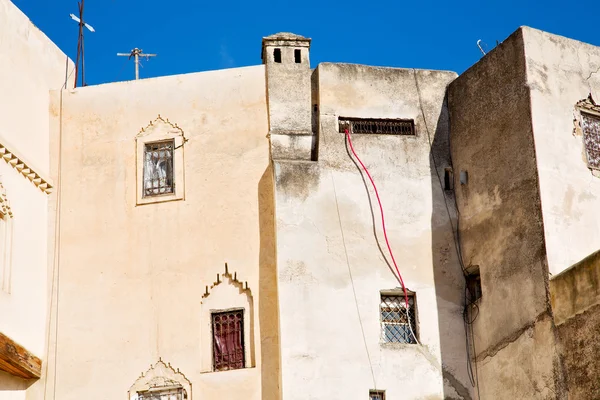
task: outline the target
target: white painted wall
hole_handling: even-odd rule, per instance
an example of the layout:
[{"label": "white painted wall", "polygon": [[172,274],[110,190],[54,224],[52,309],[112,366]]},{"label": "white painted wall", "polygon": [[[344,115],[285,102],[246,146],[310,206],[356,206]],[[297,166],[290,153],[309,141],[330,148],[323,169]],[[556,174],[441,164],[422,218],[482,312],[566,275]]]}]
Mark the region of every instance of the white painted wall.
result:
[{"label": "white painted wall", "polygon": [[[74,64],[38,29],[28,19],[14,4],[7,0],[0,0],[0,75],[0,142],[23,157],[36,172],[44,176],[49,176],[49,90],[60,88],[65,82],[65,70]],[[0,291],[0,331],[26,348],[40,358],[45,358],[46,321],[48,302],[48,196],[0,158],[0,181],[4,187],[14,214],[10,293]],[[5,386],[0,381],[0,390]]]},{"label": "white painted wall", "polygon": [[575,104],[592,93],[596,102],[600,102],[600,73],[592,73],[600,68],[600,48],[587,44],[530,28],[523,28],[527,66],[527,78],[531,93],[532,120],[536,152],[547,253],[550,273],[556,275],[600,248],[600,174],[594,176],[587,166],[582,135],[574,132]]},{"label": "white painted wall", "polygon": [[[275,161],[278,284],[281,336],[283,400],[368,398],[369,389],[385,389],[389,399],[439,399],[456,394],[455,389],[442,378],[441,365],[461,383],[463,392],[470,393],[467,384],[464,328],[461,315],[463,279],[452,242],[452,235],[439,181],[430,160],[430,147],[413,71],[342,64],[320,64],[317,71],[319,78],[319,162]],[[380,291],[399,287],[398,282],[386,264],[373,235],[373,220],[363,180],[346,152],[343,134],[338,132],[337,117],[414,118],[417,126],[417,137],[353,135],[354,146],[376,181],[385,210],[388,234],[406,285],[416,292],[421,345],[386,346],[381,344],[381,329],[379,311]],[[456,75],[448,72],[417,71],[427,125],[439,151],[436,155],[441,172],[448,162],[447,121],[443,104],[446,86]],[[385,247],[378,208],[373,203],[379,243]]]}]

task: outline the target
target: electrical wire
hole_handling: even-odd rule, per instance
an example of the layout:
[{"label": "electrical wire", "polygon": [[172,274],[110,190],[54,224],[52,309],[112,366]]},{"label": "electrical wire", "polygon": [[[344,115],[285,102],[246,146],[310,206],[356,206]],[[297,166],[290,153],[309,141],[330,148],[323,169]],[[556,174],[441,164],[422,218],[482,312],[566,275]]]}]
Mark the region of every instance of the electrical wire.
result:
[{"label": "electrical wire", "polygon": [[374,190],[379,207],[381,217],[382,227],[387,248],[389,253],[403,291],[405,303],[405,310],[406,312],[408,325],[412,336],[416,343],[420,344],[413,330],[409,313],[409,308],[408,293],[404,282],[397,264],[387,235],[387,231],[385,223],[384,211],[377,187],[369,171],[356,152],[353,146],[350,131],[345,128],[345,133],[347,142],[354,157],[358,162],[369,179]]},{"label": "electrical wire", "polygon": [[354,281],[350,265],[345,239],[344,232],[341,219],[336,188],[334,179],[332,171],[331,176],[334,192],[335,201],[341,235],[342,240],[345,254],[346,261],[354,298],[358,316],[359,322],[367,356],[372,376],[373,381],[374,389],[377,389],[376,380],[372,363],[368,347],[365,333],[360,312]]},{"label": "electrical wire", "polygon": [[[469,354],[471,353],[469,343],[469,336],[473,337],[472,325],[479,314],[479,308],[473,297],[467,284],[465,285],[464,298],[463,318],[465,326],[465,336],[467,356],[467,369],[471,385],[477,389],[478,398],[480,398],[478,376],[477,372],[474,373],[473,368]],[[465,279],[469,274],[464,265],[460,243],[460,229],[459,231],[460,212],[457,205],[455,195],[454,198],[454,207],[457,217],[456,230],[453,223],[450,211],[445,194],[444,196],[444,202],[452,232],[456,252],[459,263]],[[420,109],[427,133],[431,156],[439,183],[443,194],[444,188],[441,176],[439,172],[433,149],[433,144],[430,132],[425,115],[422,98],[417,76],[416,69],[413,68],[413,74],[419,100]],[[469,311],[472,307],[477,311],[475,315],[472,319],[468,319]],[[473,350],[475,361],[475,368],[477,368],[476,363],[476,355],[474,341],[473,339]],[[452,167],[452,158],[450,153],[450,164]]]}]

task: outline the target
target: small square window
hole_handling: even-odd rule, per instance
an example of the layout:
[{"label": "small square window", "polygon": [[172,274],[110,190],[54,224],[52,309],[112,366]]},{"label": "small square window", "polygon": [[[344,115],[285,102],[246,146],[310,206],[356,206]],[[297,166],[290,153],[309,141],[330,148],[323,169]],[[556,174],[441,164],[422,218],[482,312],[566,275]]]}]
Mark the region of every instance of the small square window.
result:
[{"label": "small square window", "polygon": [[385,400],[385,391],[379,390],[370,390],[369,393],[369,400]]},{"label": "small square window", "polygon": [[600,117],[586,113],[581,113],[582,119],[582,128],[587,159],[589,168],[600,170]]},{"label": "small square window", "polygon": [[398,343],[417,344],[417,328],[415,306],[415,298],[413,293],[409,293],[408,298],[409,306],[407,310],[404,295],[397,295],[381,294],[381,299],[380,308],[382,328],[382,338],[384,343]]},{"label": "small square window", "polygon": [[143,178],[144,192],[143,190],[144,197],[161,195],[174,193],[173,158],[174,140],[156,142],[146,144],[144,150],[144,169]]},{"label": "small square window", "polygon": [[212,313],[213,349],[213,371],[221,371],[245,368],[244,323],[243,310],[236,310],[234,311]]}]

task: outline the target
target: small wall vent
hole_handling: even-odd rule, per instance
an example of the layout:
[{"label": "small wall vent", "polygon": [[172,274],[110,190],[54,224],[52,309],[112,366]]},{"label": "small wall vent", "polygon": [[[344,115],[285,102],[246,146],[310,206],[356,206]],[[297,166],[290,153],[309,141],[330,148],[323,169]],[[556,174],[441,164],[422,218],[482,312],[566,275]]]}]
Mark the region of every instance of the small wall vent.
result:
[{"label": "small wall vent", "polygon": [[415,136],[415,127],[414,120],[410,119],[371,119],[351,118],[339,117],[339,132],[344,134],[346,130],[353,134],[375,134],[398,135]]}]

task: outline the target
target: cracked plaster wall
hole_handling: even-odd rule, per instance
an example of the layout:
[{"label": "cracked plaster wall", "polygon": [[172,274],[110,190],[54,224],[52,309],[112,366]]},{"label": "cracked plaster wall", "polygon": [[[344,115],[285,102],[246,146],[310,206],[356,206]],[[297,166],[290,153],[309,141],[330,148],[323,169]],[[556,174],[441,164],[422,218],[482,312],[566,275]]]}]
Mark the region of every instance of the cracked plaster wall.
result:
[{"label": "cracked plaster wall", "polygon": [[[421,110],[414,70],[325,63],[318,66],[313,76],[317,81],[318,117],[318,162],[274,161],[276,205],[278,281],[279,292],[283,400],[367,398],[369,389],[385,389],[389,398],[424,399],[471,399],[472,393],[466,373],[465,339],[461,313],[463,281],[452,242],[452,234],[441,188],[430,158],[431,153],[426,126],[430,131],[441,174],[449,163],[447,110],[444,103],[446,87],[456,73],[416,70],[423,101]],[[346,152],[343,134],[338,132],[337,116],[353,117],[414,118],[418,136],[353,135],[354,146],[376,181],[385,210],[389,238],[408,288],[416,292],[421,346],[405,345],[390,347],[381,344],[379,311],[380,291],[400,286],[377,247],[368,196],[361,176]],[[384,247],[378,209],[374,209],[377,236]]]},{"label": "cracked plaster wall", "polygon": [[550,280],[550,289],[553,309],[558,328],[558,334],[561,344],[561,348],[567,373],[567,381],[570,400],[595,400],[600,399],[600,342],[597,335],[600,330],[600,252],[596,252]]},{"label": "cracked plaster wall", "polygon": [[468,171],[468,184],[457,186],[456,193],[460,216],[460,230],[465,266],[479,265],[483,295],[473,312],[478,312],[473,328],[481,399],[519,398],[546,399],[565,398],[564,375],[556,345],[556,329],[552,319],[548,290],[548,271],[536,160],[531,118],[530,95],[527,78],[524,37],[529,32],[528,28],[520,28],[450,85],[449,93],[452,154],[456,174],[463,170]]}]

